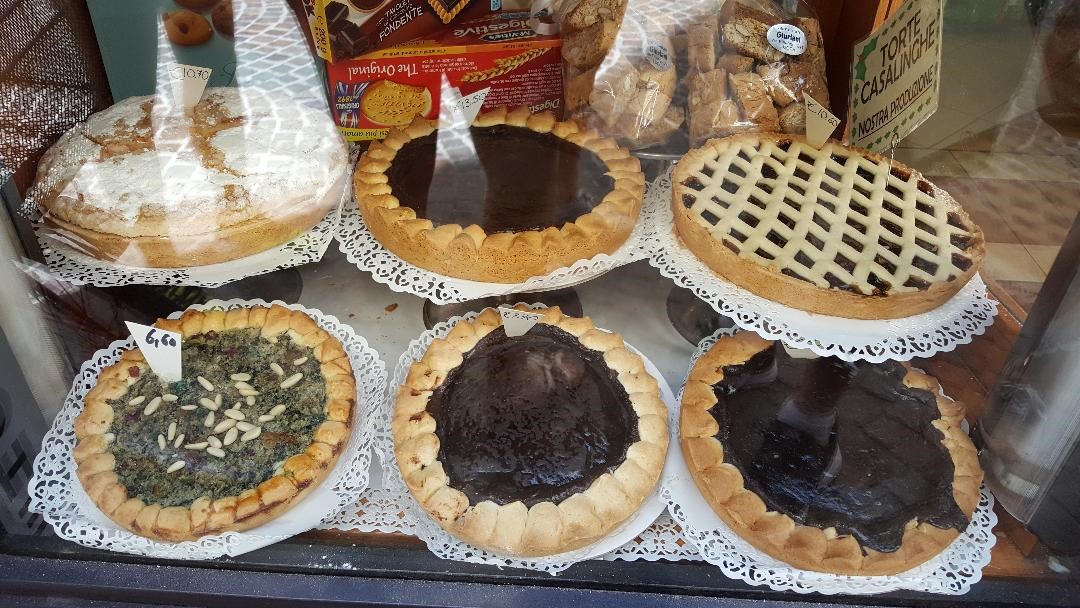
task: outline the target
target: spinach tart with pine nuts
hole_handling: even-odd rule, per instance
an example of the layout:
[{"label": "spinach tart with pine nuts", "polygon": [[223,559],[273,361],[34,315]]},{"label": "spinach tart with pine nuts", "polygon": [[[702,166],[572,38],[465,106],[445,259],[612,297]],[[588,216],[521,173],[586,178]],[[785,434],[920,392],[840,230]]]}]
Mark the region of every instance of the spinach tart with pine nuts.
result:
[{"label": "spinach tart with pine nuts", "polygon": [[667,409],[660,396],[657,380],[645,370],[642,357],[628,349],[618,334],[596,329],[590,319],[569,317],[555,307],[539,311],[544,317],[524,335],[507,337],[499,312],[488,308],[473,320],[459,321],[445,338],[433,340],[422,359],[413,364],[397,394],[392,430],[396,460],[404,481],[419,504],[443,529],[469,544],[499,554],[527,557],[559,554],[593,544],[632,516],[655,488],[664,464],[668,444]]},{"label": "spinach tart with pine nuts", "polygon": [[944,551],[967,527],[978,504],[983,473],[974,446],[962,428],[964,408],[942,394],[938,380],[896,361],[848,363],[835,358],[807,358],[747,331],[720,338],[694,365],[682,397],[680,441],[691,476],[714,511],[735,533],[766,554],[801,569],[847,575],[890,575],[910,570]]},{"label": "spinach tart with pine nuts", "polygon": [[327,477],[349,440],[356,395],[352,366],[340,342],[304,313],[276,306],[186,312],[176,320],[158,320],[154,326],[182,334],[183,378],[175,383],[162,380],[150,369],[138,347],[124,352],[119,361],[101,371],[97,384],[85,397],[85,408],[75,421],[77,476],[92,500],[116,524],[139,535],[161,541],[183,541],[229,531],[243,531],[273,520],[301,500]]},{"label": "spinach tart with pine nuts", "polygon": [[509,110],[502,108],[478,115],[469,129],[438,129],[436,121],[418,118],[405,127],[392,129],[383,141],[373,142],[358,164],[354,178],[356,198],[367,227],[382,245],[408,262],[443,275],[484,282],[511,283],[546,274],[577,261],[615,252],[629,237],[640,215],[645,182],[638,160],[616,142],[572,121],[557,121],[551,112],[532,114],[525,107]]}]

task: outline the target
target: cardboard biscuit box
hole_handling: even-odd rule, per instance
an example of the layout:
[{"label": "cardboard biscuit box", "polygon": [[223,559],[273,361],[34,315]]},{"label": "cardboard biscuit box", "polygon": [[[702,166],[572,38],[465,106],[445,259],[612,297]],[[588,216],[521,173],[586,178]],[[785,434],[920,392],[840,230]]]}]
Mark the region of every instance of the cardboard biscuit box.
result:
[{"label": "cardboard biscuit box", "polygon": [[392,126],[408,124],[415,116],[438,119],[442,75],[465,96],[491,87],[480,110],[484,111],[501,106],[528,106],[535,111],[550,110],[562,115],[562,83],[560,63],[560,38],[556,35],[539,35],[532,30],[524,13],[490,14],[461,22],[420,40],[326,65],[332,111],[343,136],[350,141],[384,138]]},{"label": "cardboard biscuit box", "polygon": [[317,54],[328,62],[336,62],[432,35],[445,29],[449,24],[509,11],[529,10],[529,0],[303,0]]}]

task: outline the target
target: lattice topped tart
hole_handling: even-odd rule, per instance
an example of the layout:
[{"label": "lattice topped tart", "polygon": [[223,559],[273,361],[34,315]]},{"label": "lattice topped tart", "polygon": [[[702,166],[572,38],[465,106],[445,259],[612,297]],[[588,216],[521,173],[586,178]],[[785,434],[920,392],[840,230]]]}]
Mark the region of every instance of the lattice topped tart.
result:
[{"label": "lattice topped tart", "polygon": [[445,275],[478,281],[511,283],[546,274],[580,260],[615,251],[629,238],[640,213],[645,182],[638,161],[613,141],[572,121],[560,122],[549,112],[532,114],[525,107],[509,110],[502,108],[478,115],[469,129],[436,129],[437,122],[418,118],[404,128],[392,130],[382,142],[374,142],[358,163],[354,179],[357,201],[369,230],[384,246],[410,263]]},{"label": "lattice topped tart", "polygon": [[643,358],[627,349],[619,335],[594,328],[590,319],[564,316],[558,308],[548,308],[542,320],[522,336],[507,337],[498,312],[489,308],[472,321],[460,321],[444,339],[435,340],[399,389],[392,428],[397,464],[414,498],[441,527],[470,544],[496,553],[520,556],[552,555],[583,547],[598,540],[627,520],[653,491],[663,467],[668,442],[666,405],[660,400],[658,382],[644,369]]},{"label": "lattice topped tart", "polygon": [[851,363],[834,358],[800,358],[749,331],[721,338],[695,364],[683,394],[680,429],[682,449],[695,482],[716,513],[739,535],[763,552],[802,569],[853,575],[884,575],[907,571],[943,551],[967,526],[978,503],[982,473],[975,448],[962,429],[964,407],[941,395],[937,380],[897,362]]},{"label": "lattice topped tart", "polygon": [[851,318],[876,319],[910,316],[936,308],[957,293],[977,271],[986,251],[982,232],[952,197],[911,168],[864,150],[846,148],[832,139],[818,150],[796,135],[747,134],[712,140],[684,156],[674,170],[673,207],[676,230],[689,249],[719,275],[760,296],[806,311]]},{"label": "lattice topped tart", "polygon": [[77,475],[90,497],[107,516],[123,528],[149,538],[171,541],[192,540],[204,535],[249,529],[275,518],[302,499],[326,478],[349,440],[355,396],[353,369],[341,344],[306,314],[278,306],[187,312],[177,320],[158,320],[155,326],[182,333],[183,379],[169,383],[152,372],[138,348],[126,351],[118,362],[102,370],[96,386],[86,395],[85,408],[75,421]]}]

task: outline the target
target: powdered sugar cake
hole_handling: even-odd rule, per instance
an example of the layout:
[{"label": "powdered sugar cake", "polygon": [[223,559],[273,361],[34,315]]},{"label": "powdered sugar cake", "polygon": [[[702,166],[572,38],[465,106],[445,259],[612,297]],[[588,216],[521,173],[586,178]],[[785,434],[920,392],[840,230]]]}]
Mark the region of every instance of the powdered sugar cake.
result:
[{"label": "powdered sugar cake", "polygon": [[155,267],[199,266],[236,259],[278,246],[307,231],[323,218],[337,201],[347,170],[347,154],[331,120],[323,113],[304,108],[286,95],[248,89],[210,88],[190,113],[182,112],[163,97],[132,97],[96,114],[63,135],[43,157],[37,172],[37,199],[46,223],[68,244],[93,257],[134,266]]}]

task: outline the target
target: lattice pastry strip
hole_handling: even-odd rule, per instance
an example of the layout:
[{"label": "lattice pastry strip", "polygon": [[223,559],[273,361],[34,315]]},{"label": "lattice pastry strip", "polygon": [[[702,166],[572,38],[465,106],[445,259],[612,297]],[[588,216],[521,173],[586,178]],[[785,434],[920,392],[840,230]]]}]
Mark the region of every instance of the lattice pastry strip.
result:
[{"label": "lattice pastry strip", "polygon": [[955,203],[918,174],[879,158],[872,158],[830,142],[820,151],[795,138],[772,139],[742,138],[705,157],[700,167],[692,168],[682,184],[695,194],[683,195],[683,205],[708,226],[709,233],[739,256],[824,288],[837,288],[861,294],[881,294],[925,290],[933,283],[953,281],[970,269],[974,261],[966,251],[975,239],[976,228],[953,210]]}]

